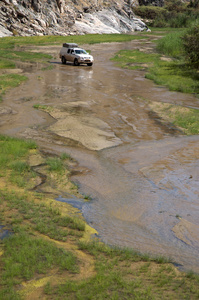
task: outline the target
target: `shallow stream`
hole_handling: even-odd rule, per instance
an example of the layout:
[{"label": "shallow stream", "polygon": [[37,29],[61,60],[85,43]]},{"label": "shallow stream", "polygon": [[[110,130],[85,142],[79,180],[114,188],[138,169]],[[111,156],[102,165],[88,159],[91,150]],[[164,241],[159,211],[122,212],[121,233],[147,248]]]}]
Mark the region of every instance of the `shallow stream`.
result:
[{"label": "shallow stream", "polygon": [[[110,59],[117,51],[122,49],[153,48],[153,43],[142,40],[125,43],[102,44],[83,47],[91,50],[95,60],[93,67],[82,66],[76,67],[70,64],[62,65],[58,58],[59,46],[43,47],[41,50],[55,55],[50,63],[55,67],[51,70],[42,71],[37,68],[23,65],[17,66],[30,78],[27,82],[8,92],[0,106],[0,132],[12,136],[35,139],[41,148],[57,154],[67,152],[78,161],[78,166],[74,172],[72,179],[79,183],[81,193],[91,196],[92,201],[81,204],[82,213],[90,225],[97,230],[102,240],[109,244],[132,248],[155,255],[164,255],[170,258],[183,269],[199,272],[199,136],[193,136],[187,137],[180,134],[178,130],[162,124],[160,120],[152,114],[148,105],[148,101],[158,101],[199,108],[199,101],[193,96],[169,91],[163,87],[157,86],[152,82],[146,79],[144,71],[134,71],[117,68]],[[53,106],[54,110],[49,114],[32,108],[36,104]]]}]

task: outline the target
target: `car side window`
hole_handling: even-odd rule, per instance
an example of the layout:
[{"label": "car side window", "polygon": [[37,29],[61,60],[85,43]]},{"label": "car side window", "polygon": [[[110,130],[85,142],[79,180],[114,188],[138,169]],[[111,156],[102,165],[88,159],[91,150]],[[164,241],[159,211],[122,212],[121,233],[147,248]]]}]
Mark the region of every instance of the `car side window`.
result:
[{"label": "car side window", "polygon": [[71,54],[75,53],[74,52],[73,48],[71,51]]},{"label": "car side window", "polygon": [[67,53],[69,54],[70,53],[70,49],[68,49]]}]

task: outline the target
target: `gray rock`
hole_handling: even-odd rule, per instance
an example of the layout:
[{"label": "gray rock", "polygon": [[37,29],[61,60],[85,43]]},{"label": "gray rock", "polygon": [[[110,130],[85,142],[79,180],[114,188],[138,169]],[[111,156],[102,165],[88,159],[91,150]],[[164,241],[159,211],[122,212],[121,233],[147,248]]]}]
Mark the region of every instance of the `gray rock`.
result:
[{"label": "gray rock", "polygon": [[1,25],[0,26],[0,37],[12,36],[14,34],[11,32],[7,29]]},{"label": "gray rock", "polygon": [[60,0],[0,0],[0,37],[15,35],[20,35],[24,36],[29,35],[55,35],[62,35],[92,33],[122,33],[139,30],[147,29],[146,25],[138,19],[134,19],[132,7],[139,0],[123,0],[97,1],[101,3],[98,5],[96,0],[72,0],[70,1]]}]

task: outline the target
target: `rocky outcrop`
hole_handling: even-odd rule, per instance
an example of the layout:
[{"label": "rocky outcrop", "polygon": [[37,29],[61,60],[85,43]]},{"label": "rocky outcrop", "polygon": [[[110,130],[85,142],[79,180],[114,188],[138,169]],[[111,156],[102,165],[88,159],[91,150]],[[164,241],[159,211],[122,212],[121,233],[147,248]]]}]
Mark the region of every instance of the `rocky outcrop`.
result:
[{"label": "rocky outcrop", "polygon": [[90,33],[122,33],[132,31],[147,29],[146,25],[138,19],[134,17],[133,6],[137,4],[136,0],[116,0],[93,0],[89,1],[85,0],[31,0],[0,0],[0,37],[16,35],[24,36],[39,35],[66,35]]}]

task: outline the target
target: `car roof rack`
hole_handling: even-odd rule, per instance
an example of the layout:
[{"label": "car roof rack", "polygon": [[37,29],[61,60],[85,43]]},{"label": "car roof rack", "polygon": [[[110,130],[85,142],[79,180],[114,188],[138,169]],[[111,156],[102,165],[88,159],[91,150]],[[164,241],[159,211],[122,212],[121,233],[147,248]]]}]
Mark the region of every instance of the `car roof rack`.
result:
[{"label": "car roof rack", "polygon": [[63,43],[63,47],[70,48],[76,48],[79,46],[75,43]]}]

